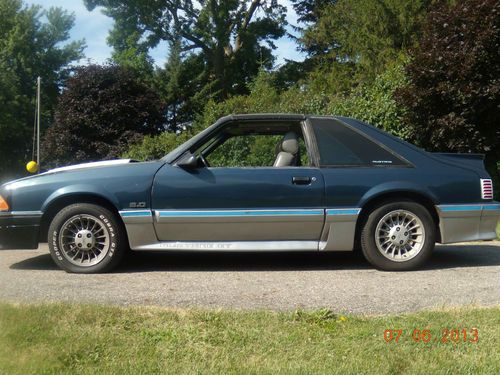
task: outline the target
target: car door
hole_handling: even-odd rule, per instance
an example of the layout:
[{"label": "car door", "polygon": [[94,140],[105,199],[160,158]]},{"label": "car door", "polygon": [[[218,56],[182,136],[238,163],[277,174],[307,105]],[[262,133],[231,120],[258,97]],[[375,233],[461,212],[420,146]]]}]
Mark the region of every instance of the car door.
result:
[{"label": "car door", "polygon": [[322,230],[324,218],[323,202],[324,184],[322,175],[316,168],[203,168],[188,170],[175,166],[165,165],[157,174],[154,182],[153,197],[153,208],[155,212],[155,228],[159,241],[295,241],[290,246],[301,248],[316,248]]},{"label": "car door", "polygon": [[[189,243],[184,248],[199,246],[201,248],[226,248],[248,250],[271,249],[295,249],[310,250],[317,249],[324,222],[324,179],[319,169],[311,167],[202,167],[190,169],[166,164],[156,175],[153,186],[152,205],[155,215],[155,230],[160,241]],[[177,244],[173,247],[183,247]]]}]

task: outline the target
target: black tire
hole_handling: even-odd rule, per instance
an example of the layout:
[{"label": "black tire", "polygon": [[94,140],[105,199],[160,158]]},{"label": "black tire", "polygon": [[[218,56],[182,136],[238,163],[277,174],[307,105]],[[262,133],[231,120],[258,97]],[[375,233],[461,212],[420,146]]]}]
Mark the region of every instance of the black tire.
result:
[{"label": "black tire", "polygon": [[[110,210],[98,205],[85,203],[77,203],[63,208],[54,218],[49,226],[48,241],[51,256],[57,265],[67,272],[72,273],[91,274],[108,272],[118,265],[128,247],[127,239],[123,225]],[[99,228],[103,228],[96,235],[94,240],[94,235],[87,236],[92,238],[87,241],[92,241],[91,245],[79,243],[78,246],[85,245],[79,249],[76,246],[76,238],[84,229],[79,230],[72,222],[88,223],[92,221],[93,217]],[[66,241],[75,241],[75,246],[65,244],[60,241],[65,241],[62,236],[63,232],[67,234],[71,230],[75,232],[75,240],[70,239]],[[87,246],[92,247],[88,254],[79,256],[72,260],[69,259],[79,251],[83,254]],[[98,244],[94,245],[98,236],[104,237],[105,245]],[[75,249],[74,253],[63,251],[69,248]],[[95,254],[95,264],[91,264],[91,259]],[[81,258],[81,265],[75,264]],[[87,265],[85,262],[86,256],[89,258]],[[103,251],[98,252],[102,245]]]},{"label": "black tire", "polygon": [[[373,209],[368,215],[363,225],[360,239],[363,253],[368,262],[372,264],[375,268],[386,271],[404,271],[416,269],[422,266],[430,257],[435,246],[436,236],[436,231],[434,221],[427,209],[423,206],[415,202],[402,200],[397,202],[386,202]],[[399,211],[408,212],[416,216],[423,226],[423,243],[418,251],[408,260],[401,259],[397,261],[389,259],[391,251],[385,256],[378,246],[384,249],[381,245],[381,240],[377,246],[376,235],[377,227],[382,220],[392,213]],[[392,250],[396,255],[403,252],[400,250]],[[412,241],[407,245],[411,248]],[[418,239],[417,236],[413,237]]]}]

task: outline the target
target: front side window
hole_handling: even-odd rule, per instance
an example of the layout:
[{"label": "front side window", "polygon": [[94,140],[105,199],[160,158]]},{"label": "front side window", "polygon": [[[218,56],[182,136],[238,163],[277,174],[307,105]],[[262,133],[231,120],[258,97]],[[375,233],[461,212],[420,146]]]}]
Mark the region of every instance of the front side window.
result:
[{"label": "front side window", "polygon": [[212,137],[195,151],[195,155],[203,158],[207,166],[212,167],[287,167],[308,166],[309,161],[300,123],[253,123],[240,123],[230,124]]},{"label": "front side window", "polygon": [[395,154],[356,131],[343,124],[336,119],[313,119],[313,127],[319,151],[320,165],[324,167],[335,166],[405,166],[408,164]]},{"label": "front side window", "polygon": [[275,160],[275,149],[282,136],[278,135],[264,135],[245,135],[233,136],[229,138],[212,152],[206,159],[212,167],[259,167],[272,166]]}]

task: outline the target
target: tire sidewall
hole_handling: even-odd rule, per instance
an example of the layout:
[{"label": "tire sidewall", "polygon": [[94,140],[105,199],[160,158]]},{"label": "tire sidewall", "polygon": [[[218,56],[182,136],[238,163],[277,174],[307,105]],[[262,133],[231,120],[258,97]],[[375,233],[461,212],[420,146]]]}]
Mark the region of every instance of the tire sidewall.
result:
[{"label": "tire sidewall", "polygon": [[[399,202],[387,202],[374,209],[369,215],[363,227],[361,236],[362,250],[367,260],[378,269],[389,271],[403,271],[416,269],[426,262],[431,255],[435,245],[436,236],[436,232],[433,218],[425,207],[415,202],[407,201]],[[375,240],[375,234],[376,228],[380,220],[388,213],[397,210],[405,210],[410,212],[417,216],[422,222],[425,232],[425,237],[423,246],[419,253],[414,257],[407,261],[399,262],[392,261],[384,256],[378,249]]]},{"label": "tire sidewall", "polygon": [[[80,204],[75,204],[68,206],[60,211],[55,217],[50,225],[48,235],[48,243],[51,255],[56,264],[61,268],[70,273],[100,273],[109,271],[118,263],[123,253],[124,242],[123,239],[122,229],[114,214],[107,209],[97,205],[84,203]],[[65,258],[59,245],[59,235],[65,222],[72,217],[83,214],[92,215],[100,220],[104,223],[106,232],[108,232],[110,241],[110,247],[104,259],[95,265],[81,267],[73,264]]]}]

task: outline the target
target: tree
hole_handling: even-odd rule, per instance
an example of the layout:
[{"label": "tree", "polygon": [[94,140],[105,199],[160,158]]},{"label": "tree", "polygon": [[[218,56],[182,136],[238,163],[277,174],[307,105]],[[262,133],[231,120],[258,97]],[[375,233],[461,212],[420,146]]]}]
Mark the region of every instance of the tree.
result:
[{"label": "tree", "polygon": [[194,55],[189,57],[183,61],[182,57],[180,41],[176,41],[170,45],[168,60],[164,68],[158,68],[155,73],[153,81],[153,86],[165,102],[166,124],[166,130],[174,132],[181,131],[183,126],[192,120],[193,113],[196,113],[196,108],[202,108],[206,100],[203,96],[203,91],[200,82],[203,69],[199,58]]},{"label": "tree", "polygon": [[[204,129],[212,124],[219,118],[228,114],[239,113],[270,113],[274,112],[303,113],[310,113],[328,115],[341,115],[354,117],[368,122],[394,134],[406,138],[408,134],[406,129],[402,126],[402,119],[404,115],[404,108],[396,102],[393,96],[395,90],[408,83],[404,68],[407,58],[403,58],[394,63],[374,80],[359,86],[348,96],[334,95],[325,95],[304,87],[295,86],[281,92],[276,87],[276,81],[280,80],[279,73],[261,70],[255,80],[249,85],[250,93],[246,95],[237,95],[221,102],[208,101],[201,115],[197,117],[189,131],[180,134],[170,133],[164,133],[155,137],[147,137],[140,143],[131,147],[125,156],[141,160],[146,160],[161,157],[186,140],[194,133]],[[255,155],[251,162],[255,165],[266,165],[266,153],[259,151],[269,149],[269,142],[276,144],[278,139],[271,139],[265,140],[248,137],[243,138],[230,144],[230,149],[224,148],[216,158],[217,162],[228,165],[238,165],[241,155]]]},{"label": "tree", "polygon": [[275,0],[228,1],[206,0],[197,2],[186,0],[158,1],[130,0],[85,0],[88,10],[93,9],[97,6],[104,6],[106,14],[115,19],[115,26],[109,41],[116,50],[122,52],[131,46],[130,35],[140,36],[133,40],[133,48],[142,50],[154,47],[161,41],[166,41],[172,44],[180,42],[181,52],[190,52],[202,57],[203,67],[205,74],[204,84],[209,88],[206,97],[225,98],[230,94],[246,90],[246,85],[257,72],[260,66],[259,61],[266,61],[268,65],[272,65],[271,48],[275,48],[272,41],[284,35],[285,15],[286,9]]},{"label": "tree", "polygon": [[375,76],[384,72],[388,64],[399,58],[401,53],[415,45],[421,33],[421,25],[433,0],[329,0],[298,0],[293,3],[299,14],[299,20],[303,19],[307,22],[299,40],[301,49],[308,53],[308,58],[313,60],[312,71],[308,78],[308,84],[318,90],[326,90],[338,93],[347,93],[358,84],[372,80]]},{"label": "tree", "polygon": [[[321,12],[325,6],[334,4],[339,0],[291,0],[292,5],[297,15],[297,21],[300,23],[312,24],[318,22],[319,17]],[[298,27],[299,30],[305,30],[302,28]]]},{"label": "tree", "polygon": [[153,59],[149,56],[147,47],[140,43],[141,34],[133,30],[124,40],[120,40],[120,35],[115,36],[112,30],[108,39],[112,44],[115,43],[120,45],[112,51],[112,61],[121,66],[134,69],[138,73],[139,73],[143,81],[150,83],[153,81],[154,65]]},{"label": "tree", "polygon": [[179,124],[182,123],[182,108],[184,101],[182,97],[181,76],[183,73],[181,57],[181,48],[180,41],[178,40],[171,44],[170,47],[169,59],[163,72],[164,78],[161,82],[164,83],[164,97],[169,105],[167,108],[167,120],[170,126],[170,130],[176,131]]},{"label": "tree", "polygon": [[45,12],[40,6],[26,6],[19,0],[0,0],[0,180],[22,175],[24,169],[24,165],[31,157],[32,136],[35,106],[35,88],[37,75],[42,77],[42,131],[50,122],[61,85],[70,73],[70,63],[83,57],[84,41],[65,43],[69,38],[69,32],[74,23],[74,17],[58,8],[51,8]]},{"label": "tree", "polygon": [[500,2],[496,0],[465,0],[450,6],[439,6],[430,13],[418,48],[413,51],[413,60],[406,70],[412,83],[397,92],[397,99],[409,108],[406,121],[414,141],[431,150],[462,152],[477,152],[486,154],[486,163],[492,175],[498,176],[497,164],[500,158],[500,146],[498,120],[498,105],[500,101],[500,61],[499,57],[500,33]]},{"label": "tree", "polygon": [[[337,0],[291,0],[294,9],[297,15],[297,20],[300,25],[294,25],[295,30],[299,31],[303,35],[314,29],[323,16],[326,8],[333,6],[339,1]],[[309,42],[305,39],[299,39],[298,49],[306,53],[310,56],[325,54],[332,45],[333,40],[330,37],[327,43],[315,42]]]},{"label": "tree", "polygon": [[399,89],[407,84],[409,80],[406,75],[405,66],[408,58],[404,57],[392,64],[382,73],[378,75],[373,80],[356,87],[347,97],[334,97],[328,106],[327,113],[337,115],[352,117],[378,127],[397,136],[405,139],[409,139],[408,129],[403,120],[406,113],[405,107],[396,101],[393,94]]},{"label": "tree", "polygon": [[89,65],[77,69],[75,75],[68,80],[66,90],[62,93],[56,109],[54,125],[48,129],[42,149],[49,165],[63,165],[69,163],[115,158],[128,149],[131,144],[141,141],[144,135],[156,134],[163,129],[163,105],[157,94],[142,82],[133,69],[114,66]]}]

